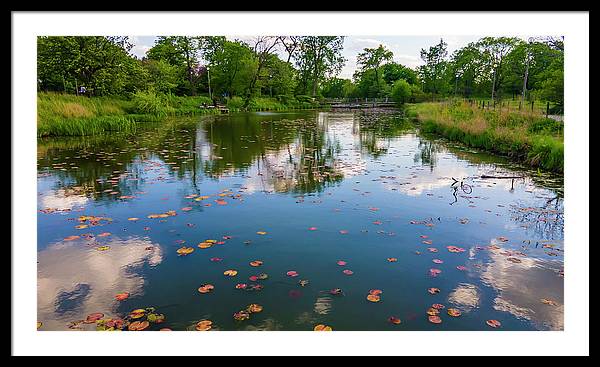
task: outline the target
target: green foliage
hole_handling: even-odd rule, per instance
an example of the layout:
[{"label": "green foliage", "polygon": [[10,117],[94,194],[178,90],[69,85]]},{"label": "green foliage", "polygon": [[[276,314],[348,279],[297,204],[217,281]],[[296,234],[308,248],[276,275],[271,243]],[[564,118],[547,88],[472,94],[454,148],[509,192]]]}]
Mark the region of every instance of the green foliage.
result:
[{"label": "green foliage", "polygon": [[[412,89],[419,90],[415,95],[420,95],[419,78],[418,74],[413,70],[400,64],[392,62],[393,58],[393,53],[381,45],[377,48],[370,49],[366,48],[357,57],[357,63],[360,67],[353,75],[355,84],[346,86],[346,97],[374,98],[391,97],[399,103],[403,103],[412,100]],[[403,83],[397,87],[395,98],[393,88],[395,81],[403,80],[408,86]]]},{"label": "green foliage", "polygon": [[[163,66],[161,72],[165,72],[170,76],[176,73],[177,77],[177,81],[176,92],[180,94],[195,95],[200,87],[201,81],[201,77],[199,70],[198,56],[201,48],[201,40],[199,37],[179,36],[160,36],[157,40],[152,48],[146,53],[149,60],[162,61],[172,66],[174,69],[168,70]],[[172,88],[165,90],[165,86],[161,86],[158,90],[165,92],[169,92]]]},{"label": "green foliage", "polygon": [[[205,40],[203,51],[208,58],[212,92],[215,95],[220,96],[224,95],[229,96],[241,96],[249,85],[257,67],[257,59],[252,50],[245,44],[239,41],[213,40]],[[207,74],[207,83],[208,81],[208,72]]]},{"label": "green foliage", "polygon": [[297,95],[296,98],[299,102],[304,103],[313,103],[315,98],[308,95]]},{"label": "green foliage", "polygon": [[132,46],[126,37],[78,36],[64,37],[44,36],[38,38],[38,71],[39,89],[47,91],[58,91],[75,93],[77,87],[85,86],[90,95],[100,95],[123,94],[127,85],[138,70],[136,60],[131,58],[128,53]]},{"label": "green foliage", "polygon": [[470,146],[504,154],[544,169],[559,172],[563,171],[564,149],[562,123],[547,119],[538,114],[532,113],[498,111],[483,111],[466,103],[443,104],[439,103],[423,103],[416,105],[411,105],[409,110],[411,115],[415,116],[421,123],[421,131],[439,134],[449,139],[461,142]]},{"label": "green foliage", "polygon": [[375,71],[375,69],[369,69],[359,73],[355,73],[354,77],[356,82],[356,86],[359,97],[378,98],[383,97],[389,95],[389,87],[384,80],[382,74]]},{"label": "green foliage", "polygon": [[280,111],[289,109],[288,106],[279,102],[275,99],[267,98],[261,98],[257,97],[251,99],[248,105],[248,111],[267,111],[269,110],[274,111]]},{"label": "green foliage", "polygon": [[393,85],[391,93],[391,96],[394,101],[399,104],[403,104],[407,102],[411,96],[412,92],[410,84],[404,79],[398,79]]},{"label": "green foliage", "polygon": [[550,136],[546,136],[542,135],[534,138],[527,156],[528,161],[533,165],[539,166],[547,170],[562,172],[564,169],[564,143],[555,139]]},{"label": "green foliage", "polygon": [[143,62],[143,66],[148,75],[147,87],[161,93],[171,93],[178,87],[178,72],[177,67],[170,64],[162,59],[156,60],[148,59]]},{"label": "green foliage", "polygon": [[419,82],[417,72],[409,68],[398,63],[391,62],[384,64],[381,68],[382,72],[384,81],[389,85],[393,85],[396,80],[403,79],[412,85],[417,85]]},{"label": "green foliage", "polygon": [[[365,48],[363,52],[358,54],[357,59],[357,64],[361,67],[355,74],[355,78],[360,80],[358,89],[363,91],[363,96],[374,97],[381,97],[387,95],[388,87],[383,77],[383,73],[379,70],[381,65],[386,62],[391,62],[393,58],[393,53],[385,48],[382,44],[377,48]],[[370,78],[366,76],[370,74]]]},{"label": "green foliage", "polygon": [[227,107],[228,107],[230,111],[235,112],[241,111],[242,110],[244,105],[244,99],[238,96],[234,96],[234,97],[228,99],[227,103]]},{"label": "green foliage", "polygon": [[[549,101],[560,107],[560,112],[562,112],[562,108],[564,105],[564,71],[562,66],[551,65],[553,66],[540,75],[540,80],[538,83],[539,90],[535,93],[538,98]],[[559,62],[556,62],[557,65]]]},{"label": "green foliage", "polygon": [[540,117],[541,118],[536,119],[529,123],[528,128],[528,132],[534,134],[540,134],[555,135],[563,135],[564,131],[564,123],[561,121],[557,121],[553,119]]},{"label": "green foliage", "polygon": [[526,100],[539,99],[552,102],[557,112],[562,112],[564,83],[563,85],[564,53],[562,46],[562,39],[546,38],[533,38],[526,42],[518,38],[502,37],[485,37],[456,51],[447,60],[446,45],[443,41],[427,49],[422,49],[421,56],[426,65],[419,67],[419,81],[424,92],[434,98],[458,95],[469,98],[487,98],[492,99],[497,102],[511,96],[513,101],[520,100],[525,81]]},{"label": "green foliage", "polygon": [[151,91],[149,92],[137,92],[130,100],[114,97],[94,97],[90,98],[78,96],[53,93],[38,93],[37,104],[38,136],[85,135],[92,135],[110,131],[133,131],[135,123],[164,121],[166,117],[174,115],[189,115],[211,113],[220,113],[215,109],[204,109],[202,104],[210,104],[211,100],[207,96],[185,97],[162,94]]},{"label": "green foliage", "polygon": [[86,118],[60,119],[52,123],[44,123],[38,124],[37,133],[38,137],[49,136],[74,136],[95,135],[107,132],[123,132],[132,133],[136,131],[136,121],[132,118],[128,116],[96,116],[98,117]]},{"label": "green foliage", "polygon": [[299,47],[296,56],[296,64],[299,69],[299,73],[298,94],[311,94],[313,97],[317,95],[319,85],[328,78],[338,75],[346,60],[342,55],[344,36],[304,36],[299,38]]},{"label": "green foliage", "polygon": [[268,60],[260,76],[262,94],[271,96],[276,95],[292,95],[296,85],[296,71],[290,63],[280,60],[278,56],[272,54],[268,56]]},{"label": "green foliage", "polygon": [[425,92],[440,93],[444,91],[444,77],[446,74],[448,68],[448,64],[446,60],[447,52],[447,43],[440,39],[440,43],[436,45],[432,46],[427,49],[421,49],[420,54],[421,58],[425,63],[425,65],[419,67],[419,72],[423,85],[423,89]]},{"label": "green foliage", "polygon": [[169,104],[167,99],[165,95],[157,93],[153,91],[149,91],[147,92],[138,92],[134,95],[132,99],[134,106],[134,112],[141,114],[150,114],[158,116],[164,117],[174,112],[174,108]]},{"label": "green foliage", "polygon": [[[415,70],[393,62],[393,54],[382,46],[364,49],[357,57],[359,67],[352,81],[336,78],[346,60],[342,57],[343,37],[329,36],[265,36],[246,41],[232,41],[220,36],[189,37],[165,36],[159,38],[142,61],[129,54],[132,46],[127,37],[74,36],[60,37],[38,37],[38,90],[75,94],[77,87],[86,86],[86,96],[114,96],[129,103],[124,113],[139,113],[159,116],[215,112],[201,107],[203,103],[214,104],[206,99],[184,99],[193,96],[210,94],[218,103],[227,103],[231,110],[275,108],[312,108],[323,98],[354,98],[393,97],[399,101],[415,103],[443,99],[450,96],[463,96],[472,99],[486,98],[502,105],[512,96],[511,105],[518,107],[524,83],[527,100],[535,102],[535,106],[551,101],[551,113],[562,113],[564,102],[564,46],[561,38],[538,38],[525,42],[517,38],[485,37],[456,51],[448,58],[445,41],[420,51],[425,64]],[[62,110],[69,118],[78,115],[87,118],[98,115],[88,105],[59,107],[47,116],[59,116]],[[410,95],[406,97],[406,86],[394,88],[394,82],[405,80],[410,85]],[[274,50],[283,45],[288,61],[281,60]],[[206,60],[207,65],[200,65],[199,60]],[[237,97],[244,98],[241,106]]]},{"label": "green foliage", "polygon": [[332,78],[325,81],[322,86],[322,93],[323,97],[328,98],[342,98],[347,97],[352,87],[352,83],[349,79]]}]

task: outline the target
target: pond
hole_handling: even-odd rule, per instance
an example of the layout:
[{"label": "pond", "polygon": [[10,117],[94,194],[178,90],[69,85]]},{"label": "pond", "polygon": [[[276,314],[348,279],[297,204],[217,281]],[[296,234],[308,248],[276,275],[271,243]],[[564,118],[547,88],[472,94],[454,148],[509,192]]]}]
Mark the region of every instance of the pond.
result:
[{"label": "pond", "polygon": [[285,113],[248,113],[190,118],[150,126],[132,135],[113,134],[95,137],[39,139],[38,146],[38,314],[39,330],[90,330],[118,328],[130,322],[146,330],[196,330],[197,322],[210,319],[199,328],[215,330],[312,330],[319,324],[338,330],[563,330],[563,177],[529,170],[504,158],[474,151],[423,133],[398,110],[359,111],[309,111]]}]

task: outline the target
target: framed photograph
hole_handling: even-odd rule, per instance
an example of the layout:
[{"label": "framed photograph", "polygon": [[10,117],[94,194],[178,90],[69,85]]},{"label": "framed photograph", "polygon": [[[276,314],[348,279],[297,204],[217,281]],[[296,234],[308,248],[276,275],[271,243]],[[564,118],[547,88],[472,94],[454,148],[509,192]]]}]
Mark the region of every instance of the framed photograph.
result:
[{"label": "framed photograph", "polygon": [[12,13],[13,192],[13,354],[22,355],[589,355],[589,206],[588,201],[589,157],[589,13],[501,13],[337,12],[41,13]]}]

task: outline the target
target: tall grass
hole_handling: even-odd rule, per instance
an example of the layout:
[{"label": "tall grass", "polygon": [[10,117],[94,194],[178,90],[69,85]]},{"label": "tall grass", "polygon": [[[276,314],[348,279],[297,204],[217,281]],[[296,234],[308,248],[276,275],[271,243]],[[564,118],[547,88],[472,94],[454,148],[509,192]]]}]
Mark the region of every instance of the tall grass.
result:
[{"label": "tall grass", "polygon": [[37,109],[38,119],[44,120],[54,118],[75,118],[90,117],[104,115],[125,115],[127,110],[131,108],[132,103],[124,99],[112,97],[98,97],[90,98],[79,96],[54,93],[38,93],[37,98]]},{"label": "tall grass", "polygon": [[421,131],[439,134],[451,140],[458,141],[472,147],[480,148],[512,157],[537,167],[552,171],[562,172],[564,162],[563,123],[550,119],[545,118],[541,113],[528,111],[490,110],[482,109],[465,102],[456,102],[452,103],[423,103],[410,106],[409,115],[421,121]]},{"label": "tall grass", "polygon": [[139,114],[149,114],[161,117],[165,117],[174,113],[174,109],[168,102],[167,97],[163,94],[158,94],[152,91],[148,91],[146,92],[138,92],[133,95],[132,101],[134,106],[133,111]]},{"label": "tall grass", "polygon": [[49,136],[74,136],[95,135],[110,131],[131,133],[136,131],[137,123],[134,119],[128,116],[120,116],[99,116],[88,118],[80,118],[64,119],[49,123],[39,123],[37,131],[38,137]]},{"label": "tall grass", "polygon": [[[117,97],[86,97],[53,93],[38,93],[37,104],[38,136],[59,136],[94,135],[109,131],[134,131],[134,125],[141,122],[149,122],[162,121],[171,116],[190,116],[200,114],[220,114],[220,109],[203,107],[212,105],[212,100],[206,96],[177,96],[170,94],[163,94],[149,91],[135,93],[128,99]],[[287,99],[258,97],[251,99],[247,111],[279,111],[297,109],[309,109],[319,107],[316,103],[289,96]],[[244,101],[240,96],[228,99],[227,106],[232,113],[244,110]]]},{"label": "tall grass", "polygon": [[210,98],[201,96],[195,97],[181,97],[150,92],[138,92],[129,99],[114,97],[94,97],[90,98],[79,96],[54,93],[38,93],[37,100],[37,110],[38,136],[61,136],[94,135],[112,131],[135,132],[135,125],[144,122],[155,122],[165,120],[168,116],[201,114],[208,113],[218,113],[218,110],[202,108],[202,103],[209,104]]},{"label": "tall grass", "polygon": [[37,100],[37,121],[38,127],[37,136],[60,136],[93,135],[108,131],[132,131],[135,127],[135,120],[127,116],[127,110],[132,108],[131,102],[124,99],[109,97],[103,97],[89,98],[80,96],[51,93],[38,93]]}]

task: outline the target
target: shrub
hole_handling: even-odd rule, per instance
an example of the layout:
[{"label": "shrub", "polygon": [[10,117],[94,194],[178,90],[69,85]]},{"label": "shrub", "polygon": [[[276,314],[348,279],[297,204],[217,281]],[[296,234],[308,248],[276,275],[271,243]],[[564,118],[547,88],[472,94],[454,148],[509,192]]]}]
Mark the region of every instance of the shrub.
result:
[{"label": "shrub", "polygon": [[408,101],[411,95],[411,88],[410,84],[403,79],[398,79],[393,85],[392,89],[391,94],[392,99],[398,104],[403,104]]},{"label": "shrub", "polygon": [[174,108],[168,104],[168,98],[164,95],[158,94],[153,91],[148,91],[146,92],[138,92],[134,94],[132,99],[134,104],[134,109],[136,113],[143,114],[151,114],[159,116],[166,116],[171,113],[174,112]]},{"label": "shrub", "polygon": [[424,103],[410,106],[409,115],[415,115],[421,123],[421,130],[425,132],[436,133],[475,148],[481,148],[523,160],[531,165],[553,171],[562,172],[564,159],[563,123],[546,118],[539,114],[529,112],[490,110],[481,110],[477,107],[463,102],[451,103]]}]

